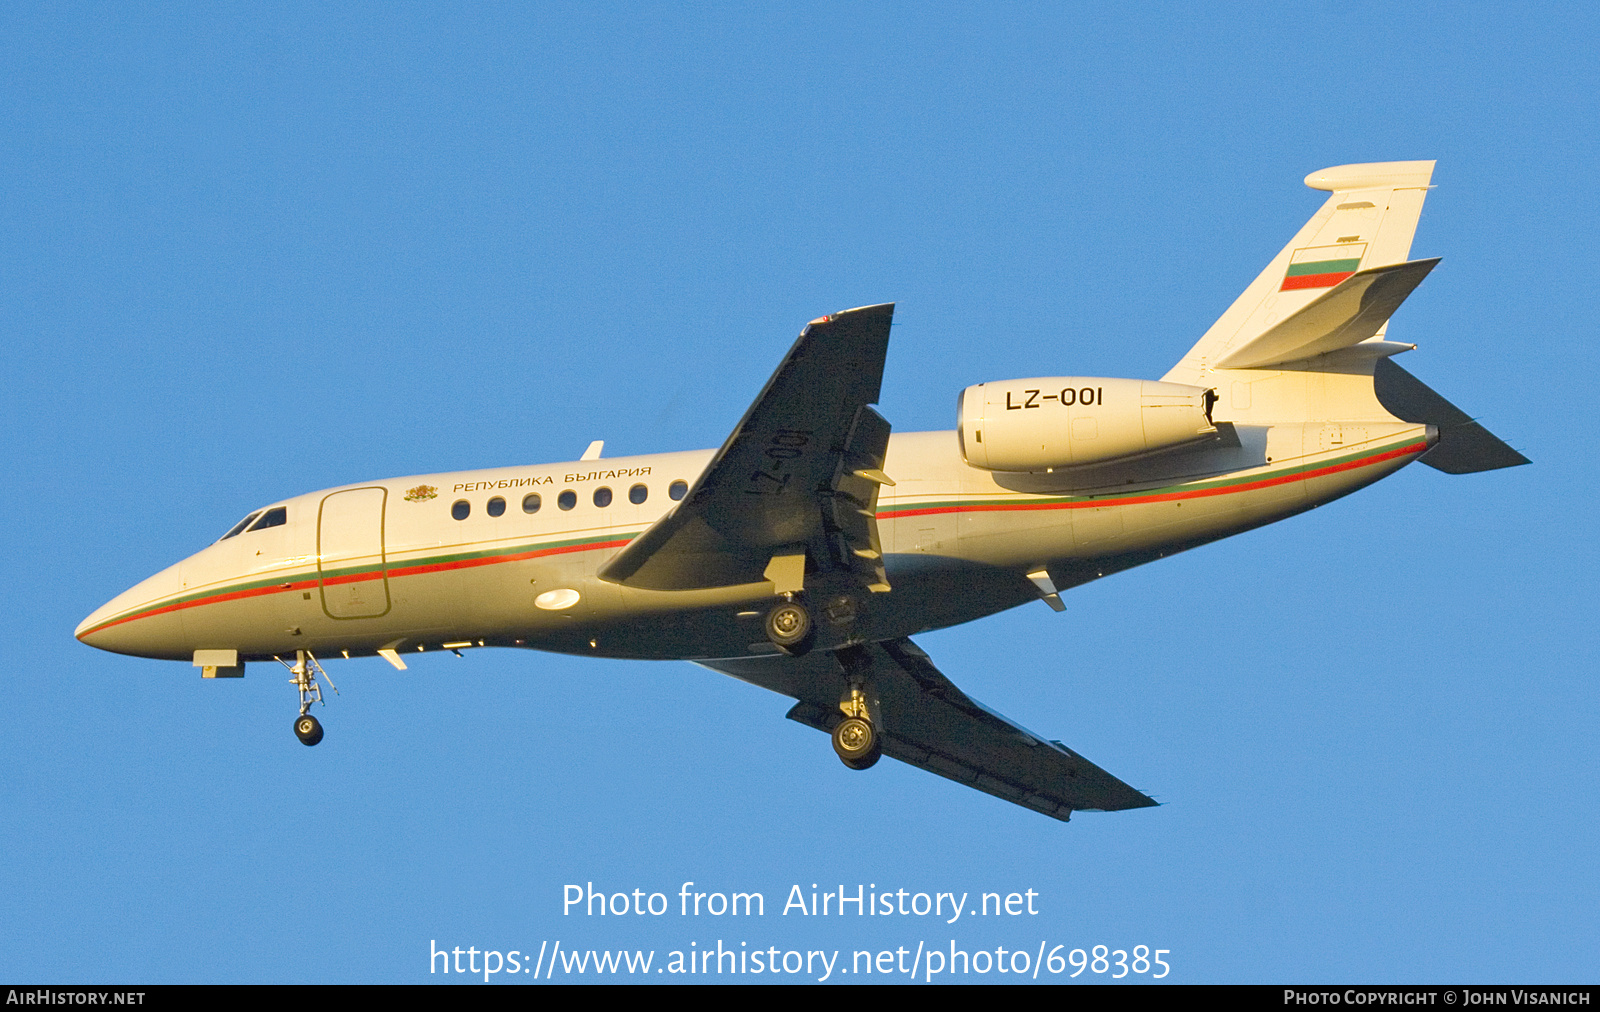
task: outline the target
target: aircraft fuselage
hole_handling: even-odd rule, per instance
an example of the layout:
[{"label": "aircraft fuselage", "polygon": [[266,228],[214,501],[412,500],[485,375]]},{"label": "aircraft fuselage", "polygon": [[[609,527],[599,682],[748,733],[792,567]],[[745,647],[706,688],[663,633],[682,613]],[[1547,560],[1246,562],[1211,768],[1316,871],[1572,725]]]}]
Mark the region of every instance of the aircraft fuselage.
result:
[{"label": "aircraft fuselage", "polygon": [[[283,523],[226,537],[116,597],[85,620],[76,635],[90,645],[132,655],[188,661],[196,650],[233,649],[242,661],[261,661],[309,650],[321,658],[506,645],[610,657],[685,659],[744,656],[773,652],[760,627],[774,590],[766,581],[707,590],[651,591],[599,580],[598,567],[675,505],[670,491],[691,485],[715,453],[706,450],[386,479],[282,499]],[[1398,469],[1428,449],[1435,437],[1428,425],[1365,422],[1354,440],[1329,441],[1327,423],[1239,426],[1225,440],[1155,459],[1058,474],[1000,475],[966,465],[951,431],[892,435],[884,469],[897,484],[883,488],[876,511],[890,591],[872,594],[850,580],[808,579],[807,592],[818,614],[819,648],[887,639],[970,621],[1041,597],[1028,574],[1047,570],[1057,590],[1288,516],[1347,494]]]}]

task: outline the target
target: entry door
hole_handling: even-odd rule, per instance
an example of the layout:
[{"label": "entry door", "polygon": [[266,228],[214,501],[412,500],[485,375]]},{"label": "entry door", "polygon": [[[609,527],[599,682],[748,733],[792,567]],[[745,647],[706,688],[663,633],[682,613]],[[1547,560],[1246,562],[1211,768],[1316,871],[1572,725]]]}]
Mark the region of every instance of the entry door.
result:
[{"label": "entry door", "polygon": [[334,619],[355,619],[382,616],[390,610],[383,531],[387,490],[380,486],[335,492],[325,497],[319,510],[318,533],[319,580],[324,611]]}]

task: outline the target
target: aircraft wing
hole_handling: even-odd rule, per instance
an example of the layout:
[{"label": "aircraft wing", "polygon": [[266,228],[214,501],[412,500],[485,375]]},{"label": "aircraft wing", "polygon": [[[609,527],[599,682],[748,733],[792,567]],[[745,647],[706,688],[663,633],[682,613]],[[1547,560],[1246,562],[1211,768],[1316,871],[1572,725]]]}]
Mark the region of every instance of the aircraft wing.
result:
[{"label": "aircraft wing", "polygon": [[878,399],[894,304],[844,311],[809,323],[755,401],[682,501],[600,569],[601,578],[632,587],[662,590],[698,589],[773,580],[780,590],[797,589],[807,562],[812,572],[848,569],[874,590],[887,590],[874,514],[879,486],[889,480],[881,471],[891,426],[869,406]]},{"label": "aircraft wing", "polygon": [[[1109,811],[1153,806],[1158,803],[1057,742],[1042,738],[972,699],[955,686],[908,637],[857,647],[867,652],[881,717],[877,718],[885,755],[1066,822],[1073,810]],[[787,717],[828,733],[842,716],[837,705],[845,685],[844,671],[833,653],[817,652],[802,657],[772,656],[703,661],[702,665],[797,699]]]}]

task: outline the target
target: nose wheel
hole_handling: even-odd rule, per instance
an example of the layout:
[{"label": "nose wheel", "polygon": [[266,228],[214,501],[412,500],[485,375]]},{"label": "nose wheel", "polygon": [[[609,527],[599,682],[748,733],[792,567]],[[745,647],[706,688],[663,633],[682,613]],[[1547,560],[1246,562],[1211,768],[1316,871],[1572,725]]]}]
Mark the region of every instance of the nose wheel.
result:
[{"label": "nose wheel", "polygon": [[313,716],[309,714],[303,714],[296,718],[294,725],[295,734],[305,746],[314,746],[321,741],[324,733],[319,721]]},{"label": "nose wheel", "polygon": [[297,687],[300,699],[300,712],[294,723],[294,733],[301,743],[307,746],[315,746],[323,739],[324,731],[319,721],[309,712],[313,704],[325,705],[320,682],[324,680],[337,696],[338,690],[318,661],[309,651],[299,649],[296,653],[296,663],[291,666],[280,658],[276,658],[289,670],[292,676],[290,682]]}]

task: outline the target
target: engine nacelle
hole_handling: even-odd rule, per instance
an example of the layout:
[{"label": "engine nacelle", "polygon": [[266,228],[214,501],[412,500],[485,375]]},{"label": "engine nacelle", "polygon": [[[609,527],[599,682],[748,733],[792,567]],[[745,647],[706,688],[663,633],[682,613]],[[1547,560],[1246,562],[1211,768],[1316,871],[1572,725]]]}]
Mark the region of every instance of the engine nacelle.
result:
[{"label": "engine nacelle", "polygon": [[958,402],[959,434],[963,457],[970,465],[994,471],[1038,472],[1145,456],[1217,436],[1209,415],[1216,394],[1204,388],[1156,381],[1087,377],[1049,377],[986,383],[965,388]]}]

